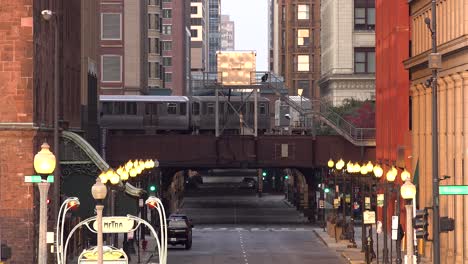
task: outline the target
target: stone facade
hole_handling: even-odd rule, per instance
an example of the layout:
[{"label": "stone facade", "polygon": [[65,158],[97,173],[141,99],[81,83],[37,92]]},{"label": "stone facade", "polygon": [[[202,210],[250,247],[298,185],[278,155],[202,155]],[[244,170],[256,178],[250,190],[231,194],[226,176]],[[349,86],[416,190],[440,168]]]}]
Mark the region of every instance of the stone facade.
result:
[{"label": "stone facade", "polygon": [[[468,29],[466,19],[468,12],[468,3],[463,0],[444,0],[437,1],[438,39],[438,50],[442,55],[442,69],[440,69],[437,81],[438,87],[438,103],[437,108],[438,116],[439,164],[439,179],[448,174],[450,178],[439,183],[443,185],[464,185],[468,180],[468,138],[465,134],[468,130],[468,55],[466,51],[468,36]],[[411,74],[410,92],[412,101],[412,148],[413,166],[419,162],[419,193],[418,208],[432,206],[432,171],[431,116],[432,110],[431,89],[427,89],[425,85],[427,79],[431,78],[431,70],[427,68],[427,57],[431,48],[430,33],[424,21],[424,17],[430,17],[431,11],[431,0],[415,0],[410,3],[410,21],[412,30],[411,35],[412,42],[411,57],[405,63]],[[455,232],[444,233],[440,234],[441,244],[441,263],[468,263],[468,226],[463,223],[468,219],[468,199],[464,196],[440,196],[440,215],[455,218]],[[424,255],[430,259],[432,251],[431,243],[427,242],[424,248]],[[430,213],[430,229],[433,224]]]},{"label": "stone facade", "polygon": [[345,98],[352,98],[360,100],[375,100],[375,89],[374,85],[375,77],[375,73],[355,73],[354,58],[355,48],[375,48],[375,33],[373,29],[367,30],[356,30],[354,27],[354,1],[346,0],[322,0],[320,12],[321,20],[321,34],[320,38],[321,54],[321,73],[319,83],[321,96],[335,105],[339,105]]}]

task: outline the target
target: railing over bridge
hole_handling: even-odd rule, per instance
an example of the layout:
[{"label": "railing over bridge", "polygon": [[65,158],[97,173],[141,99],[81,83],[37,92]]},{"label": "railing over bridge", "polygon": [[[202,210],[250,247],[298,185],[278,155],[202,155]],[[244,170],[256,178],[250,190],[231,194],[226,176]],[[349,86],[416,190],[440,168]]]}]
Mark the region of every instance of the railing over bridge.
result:
[{"label": "railing over bridge", "polygon": [[357,127],[337,113],[326,103],[319,99],[309,99],[311,103],[311,107],[303,106],[290,98],[287,92],[288,88],[285,86],[283,78],[275,75],[270,72],[251,72],[250,81],[250,88],[244,85],[239,87],[230,85],[229,87],[223,86],[223,76],[222,72],[205,72],[193,76],[192,81],[193,92],[201,94],[208,92],[214,93],[215,89],[229,89],[234,90],[239,89],[260,88],[269,89],[275,93],[282,101],[295,110],[301,115],[305,117],[315,117],[329,126],[353,144],[357,146],[375,146],[375,128],[363,128]]}]

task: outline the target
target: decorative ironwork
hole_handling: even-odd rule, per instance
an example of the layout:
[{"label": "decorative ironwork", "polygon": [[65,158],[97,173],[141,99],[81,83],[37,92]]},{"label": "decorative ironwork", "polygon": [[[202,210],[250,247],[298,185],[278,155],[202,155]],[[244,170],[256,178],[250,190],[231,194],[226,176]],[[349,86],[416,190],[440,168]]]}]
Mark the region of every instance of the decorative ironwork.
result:
[{"label": "decorative ironwork", "polygon": [[61,164],[61,170],[63,179],[65,179],[71,176],[72,175],[84,175],[95,176],[99,175],[100,171],[96,165],[90,162],[91,163],[77,163],[73,164],[67,163],[69,164]]}]

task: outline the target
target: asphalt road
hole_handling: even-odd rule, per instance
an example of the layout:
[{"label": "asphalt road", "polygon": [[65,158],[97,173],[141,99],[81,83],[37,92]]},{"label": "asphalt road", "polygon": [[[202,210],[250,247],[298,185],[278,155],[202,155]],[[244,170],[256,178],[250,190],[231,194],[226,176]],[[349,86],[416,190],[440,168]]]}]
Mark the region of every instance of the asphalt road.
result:
[{"label": "asphalt road", "polygon": [[182,211],[192,218],[195,225],[193,232],[193,245],[191,250],[185,250],[182,246],[174,247],[169,247],[168,258],[168,263],[175,264],[243,264],[284,263],[293,264],[316,263],[345,263],[345,261],[333,251],[327,248],[314,234],[310,225],[304,223],[306,219],[284,201],[284,195],[265,195],[261,198],[257,197],[253,191],[211,186],[191,193],[184,200],[184,206]]}]

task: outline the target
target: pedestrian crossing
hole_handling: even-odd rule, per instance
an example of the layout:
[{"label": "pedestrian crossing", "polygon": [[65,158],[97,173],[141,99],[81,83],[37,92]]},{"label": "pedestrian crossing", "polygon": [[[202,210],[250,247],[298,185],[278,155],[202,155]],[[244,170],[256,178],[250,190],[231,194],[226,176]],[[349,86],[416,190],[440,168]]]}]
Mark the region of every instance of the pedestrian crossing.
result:
[{"label": "pedestrian crossing", "polygon": [[198,227],[200,228],[195,227],[194,226],[193,231],[200,232],[312,232],[314,228],[298,227],[288,227],[280,228],[282,227],[277,228],[273,227],[261,228],[249,227],[251,228],[245,227]]}]

